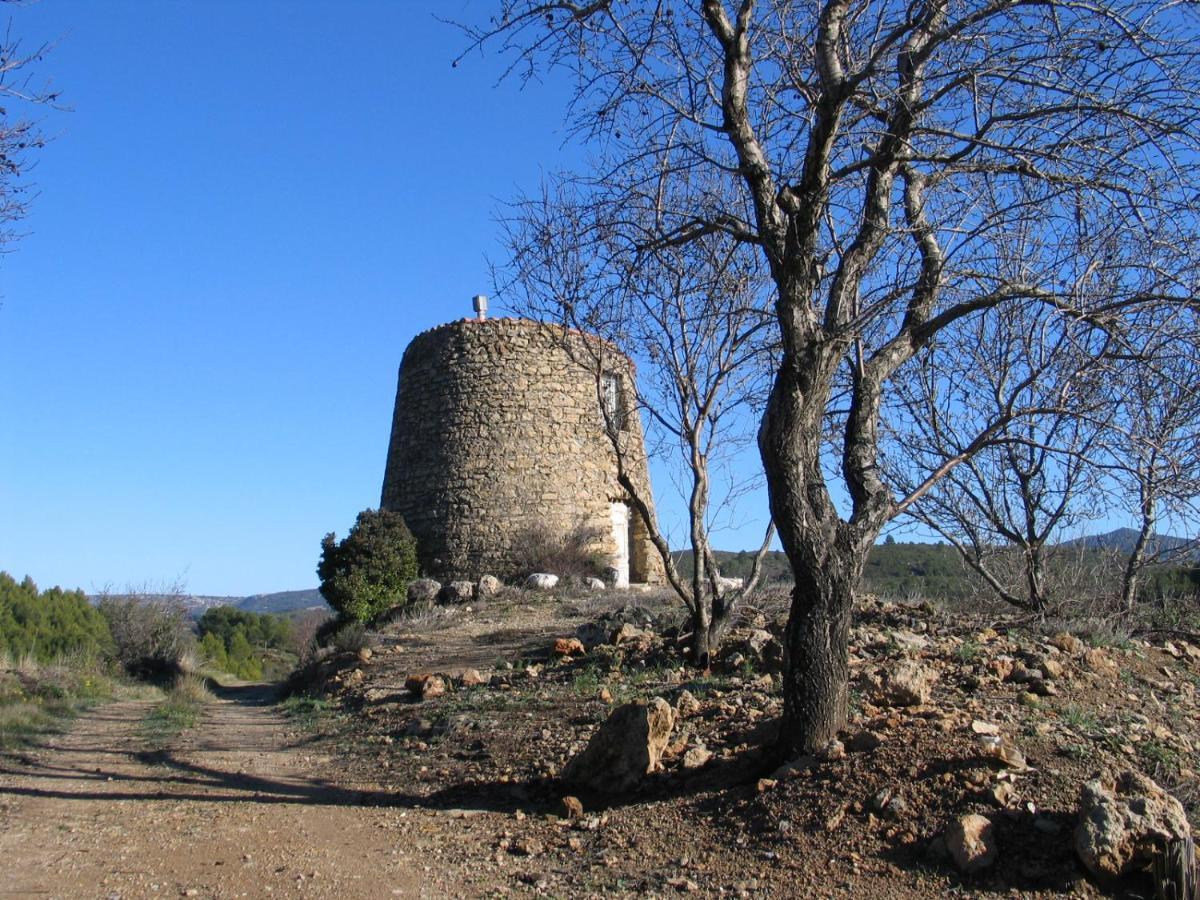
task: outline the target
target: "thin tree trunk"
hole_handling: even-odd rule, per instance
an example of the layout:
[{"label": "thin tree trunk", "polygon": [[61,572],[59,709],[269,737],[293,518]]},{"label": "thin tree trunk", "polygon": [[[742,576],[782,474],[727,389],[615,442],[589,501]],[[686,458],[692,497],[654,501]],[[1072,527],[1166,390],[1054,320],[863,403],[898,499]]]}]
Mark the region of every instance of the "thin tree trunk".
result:
[{"label": "thin tree trunk", "polygon": [[1136,591],[1140,573],[1143,566],[1147,547],[1156,524],[1155,508],[1149,492],[1143,482],[1141,504],[1141,523],[1138,535],[1127,560],[1123,574],[1121,604],[1123,610],[1128,613],[1133,611],[1136,603]]}]

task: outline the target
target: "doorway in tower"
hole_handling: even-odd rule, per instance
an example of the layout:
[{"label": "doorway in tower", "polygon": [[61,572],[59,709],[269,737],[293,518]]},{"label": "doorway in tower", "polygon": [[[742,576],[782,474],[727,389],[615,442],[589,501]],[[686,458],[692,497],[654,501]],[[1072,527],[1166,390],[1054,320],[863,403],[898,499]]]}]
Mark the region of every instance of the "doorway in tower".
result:
[{"label": "doorway in tower", "polygon": [[611,522],[613,543],[615,548],[612,565],[616,572],[616,587],[628,587],[630,582],[630,514],[629,507],[623,502],[612,502],[611,507]]}]

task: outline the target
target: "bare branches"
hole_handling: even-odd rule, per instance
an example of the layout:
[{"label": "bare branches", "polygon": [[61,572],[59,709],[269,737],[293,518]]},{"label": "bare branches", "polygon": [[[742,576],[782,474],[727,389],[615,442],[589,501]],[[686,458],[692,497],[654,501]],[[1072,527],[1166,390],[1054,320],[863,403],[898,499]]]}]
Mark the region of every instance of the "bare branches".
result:
[{"label": "bare branches", "polygon": [[[928,503],[980,454],[1009,455],[1036,483],[1050,468],[1015,449],[1062,446],[1066,434],[1014,433],[1028,421],[1078,402],[1068,371],[1083,371],[1082,358],[1110,361],[1137,356],[1136,321],[1144,309],[1194,306],[1200,243],[1200,19],[1194,6],[1166,0],[919,0],[719,1],[598,4],[539,20],[544,3],[507,0],[502,18],[473,39],[498,45],[531,71],[565,70],[575,79],[574,132],[596,153],[598,177],[586,180],[585,192],[611,206],[624,242],[643,248],[682,248],[720,236],[760,254],[770,274],[780,351],[759,437],[775,523],[796,576],[783,737],[791,749],[813,748],[836,732],[845,686],[824,695],[815,688],[843,683],[846,609],[866,553],[888,518]],[[959,418],[934,395],[940,447],[918,417],[907,379],[940,391],[963,384],[984,349],[971,343],[1011,309],[1038,324],[1040,337],[1012,349],[1035,354],[1024,370],[1061,374],[1043,353],[1060,352],[1069,363],[1056,396],[1022,395],[1017,374],[1001,383],[992,414]],[[879,462],[904,432],[931,450],[898,481],[890,482]]]},{"label": "bare branches", "polygon": [[25,179],[32,165],[31,153],[44,146],[45,140],[35,121],[20,114],[37,106],[54,106],[58,99],[58,93],[34,84],[33,69],[51,49],[47,44],[26,52],[20,40],[13,35],[10,22],[0,42],[0,252],[17,236],[11,226],[27,214],[30,186]]}]

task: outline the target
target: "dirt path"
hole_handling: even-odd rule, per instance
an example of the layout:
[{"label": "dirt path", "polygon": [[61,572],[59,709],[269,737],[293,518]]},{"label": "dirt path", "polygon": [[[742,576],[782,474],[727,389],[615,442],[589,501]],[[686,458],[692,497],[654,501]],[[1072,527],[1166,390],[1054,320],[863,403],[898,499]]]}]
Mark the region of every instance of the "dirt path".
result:
[{"label": "dirt path", "polygon": [[69,732],[49,739],[21,758],[0,758],[0,897],[260,897],[266,895],[326,897],[445,896],[451,885],[431,875],[418,863],[421,840],[413,818],[434,814],[405,808],[404,798],[377,794],[375,785],[348,783],[337,775],[330,759],[309,748],[311,738],[279,715],[263,688],[230,689],[208,706],[200,722],[165,750],[148,750],[138,725],[150,708],[146,701],[117,702],[96,709],[78,719]]}]

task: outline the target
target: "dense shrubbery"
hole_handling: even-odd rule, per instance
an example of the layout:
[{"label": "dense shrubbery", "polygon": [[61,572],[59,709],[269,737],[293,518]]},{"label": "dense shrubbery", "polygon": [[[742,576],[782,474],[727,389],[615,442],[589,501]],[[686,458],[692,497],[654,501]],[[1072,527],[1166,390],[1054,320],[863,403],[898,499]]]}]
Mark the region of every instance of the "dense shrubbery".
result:
[{"label": "dense shrubbery", "polygon": [[366,510],[360,513],[346,538],[338,542],[334,533],[327,534],[321,542],[322,552],[317,571],[321,581],[320,592],[325,599],[344,619],[366,622],[391,607],[405,603],[408,584],[419,574],[415,541],[399,514],[382,510]]},{"label": "dense shrubbery", "polygon": [[114,659],[132,676],[151,679],[174,678],[189,668],[195,645],[195,637],[185,609],[179,600],[177,593],[158,594],[142,592],[133,592],[121,595],[107,595],[102,598],[98,608],[108,622],[114,643]]},{"label": "dense shrubbery", "polygon": [[264,650],[284,651],[290,649],[292,635],[290,623],[280,616],[247,612],[228,605],[207,609],[198,622],[201,653],[216,666],[245,680],[258,680],[264,676]]},{"label": "dense shrubbery", "polygon": [[56,587],[39,593],[37,586],[27,576],[21,584],[5,572],[0,572],[0,651],[13,660],[31,657],[42,663],[64,656],[81,656],[88,659],[97,659],[112,651],[113,643],[107,622],[98,610],[90,605],[82,591],[65,592]]},{"label": "dense shrubbery", "polygon": [[540,523],[521,530],[514,539],[512,550],[513,570],[505,574],[511,578],[518,578],[541,572],[574,577],[602,576],[610,559],[602,549],[605,537],[604,529],[581,523],[564,532]]}]

